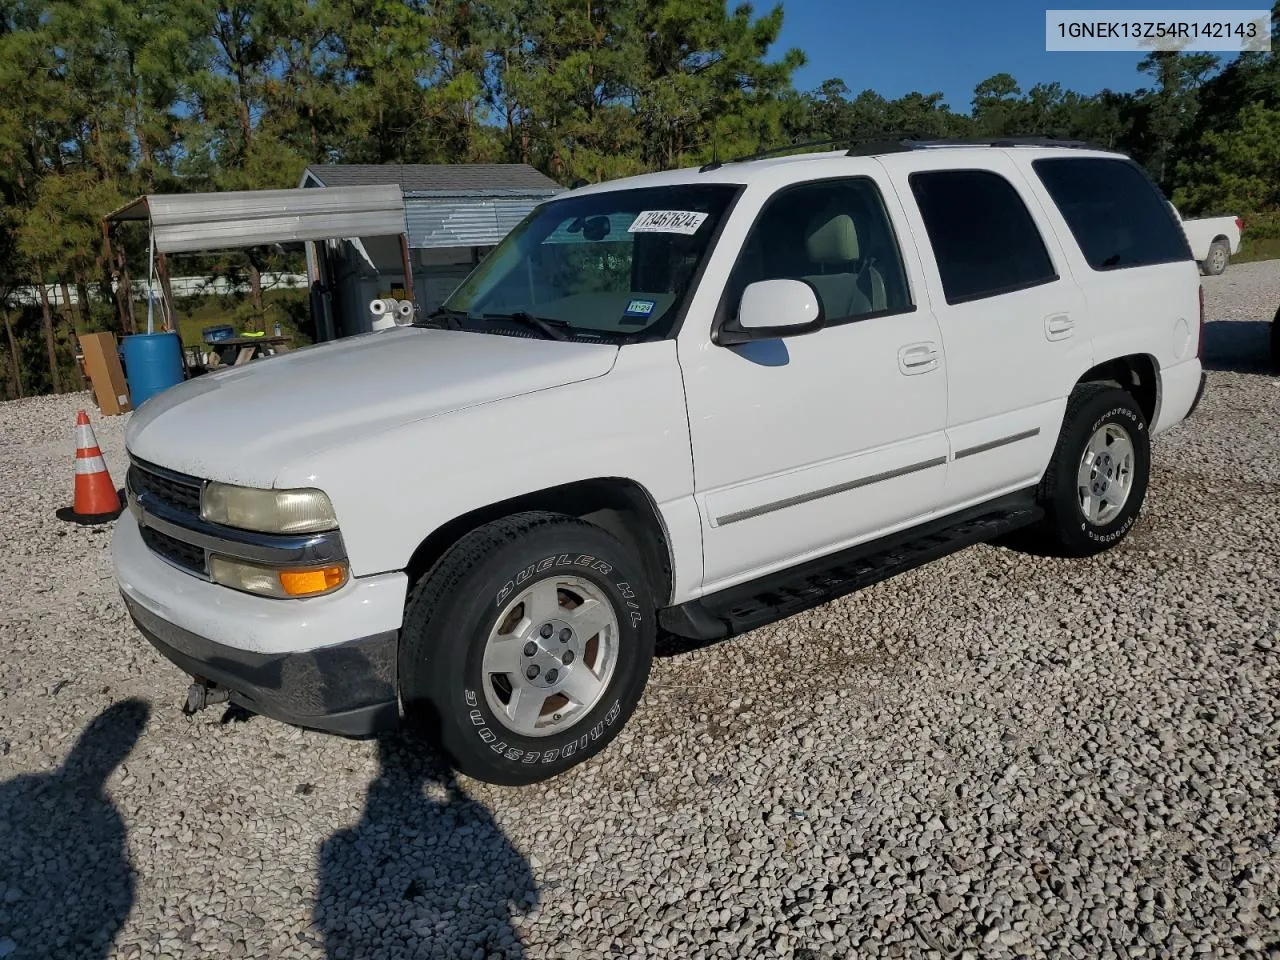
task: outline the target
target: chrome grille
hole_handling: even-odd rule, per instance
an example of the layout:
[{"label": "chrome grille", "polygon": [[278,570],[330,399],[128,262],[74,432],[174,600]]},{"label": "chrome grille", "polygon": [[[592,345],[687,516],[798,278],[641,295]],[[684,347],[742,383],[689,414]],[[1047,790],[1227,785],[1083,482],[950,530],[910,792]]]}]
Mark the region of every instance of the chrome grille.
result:
[{"label": "chrome grille", "polygon": [[191,572],[203,575],[207,573],[205,553],[201,548],[147,527],[142,527],[140,531],[143,541],[148,548],[174,565]]},{"label": "chrome grille", "polygon": [[156,467],[143,461],[134,459],[128,471],[127,480],[130,489],[136,494],[147,495],[175,510],[195,516],[200,515],[200,499],[203,480]]}]

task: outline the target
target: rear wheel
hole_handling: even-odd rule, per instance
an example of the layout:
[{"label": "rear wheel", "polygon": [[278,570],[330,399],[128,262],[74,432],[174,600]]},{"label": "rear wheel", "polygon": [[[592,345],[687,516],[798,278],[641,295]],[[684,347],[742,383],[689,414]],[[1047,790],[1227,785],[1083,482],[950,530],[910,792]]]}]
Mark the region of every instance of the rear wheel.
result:
[{"label": "rear wheel", "polygon": [[1225,272],[1229,263],[1230,253],[1227,243],[1223,240],[1214,240],[1211,245],[1203,265],[1204,272],[1209,275],[1220,275]]},{"label": "rear wheel", "polygon": [[1138,517],[1149,479],[1150,461],[1149,439],[1146,421],[1134,397],[1124,390],[1104,384],[1082,384],[1071,394],[1055,453],[1039,489],[1039,499],[1047,514],[1042,528],[1051,548],[1066,555],[1082,556],[1106,550],[1122,540]]},{"label": "rear wheel", "polygon": [[401,694],[410,725],[431,739],[460,771],[487,782],[516,785],[547,779],[599,752],[617,734],[636,706],[648,677],[656,633],[651,597],[639,560],[616,538],[587,522],[557,514],[529,511],[479,527],[452,547],[418,586],[406,612],[400,655]]}]

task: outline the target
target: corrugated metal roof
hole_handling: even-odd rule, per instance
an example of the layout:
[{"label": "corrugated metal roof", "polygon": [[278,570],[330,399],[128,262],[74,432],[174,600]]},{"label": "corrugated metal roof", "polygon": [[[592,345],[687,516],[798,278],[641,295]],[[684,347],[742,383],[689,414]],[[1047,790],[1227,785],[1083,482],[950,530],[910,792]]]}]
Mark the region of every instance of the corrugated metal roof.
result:
[{"label": "corrugated metal roof", "polygon": [[359,236],[390,236],[404,233],[404,200],[399,187],[393,184],[320,190],[297,189],[148,195],[111,214],[108,219],[149,219],[158,252],[185,252],[251,246],[271,243]]},{"label": "corrugated metal roof", "polygon": [[326,187],[366,184],[398,184],[405,194],[451,192],[474,196],[487,193],[519,192],[545,194],[564,190],[561,186],[529,165],[517,164],[319,164],[309,166],[304,174],[304,183],[308,176]]},{"label": "corrugated metal roof", "polygon": [[499,243],[543,198],[528,197],[517,199],[482,199],[430,200],[407,198],[405,204],[405,218],[410,247],[431,248],[465,246],[484,246]]}]

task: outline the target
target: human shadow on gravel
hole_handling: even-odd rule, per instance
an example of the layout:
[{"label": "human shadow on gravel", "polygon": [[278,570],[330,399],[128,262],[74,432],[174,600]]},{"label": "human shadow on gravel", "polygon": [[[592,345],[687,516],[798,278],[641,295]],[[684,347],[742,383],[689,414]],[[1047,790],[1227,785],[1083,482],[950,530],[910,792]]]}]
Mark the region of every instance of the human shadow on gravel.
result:
[{"label": "human shadow on gravel", "polygon": [[104,789],[106,779],[130,753],[149,719],[150,707],[144,700],[130,699],[111,705],[86,727],[61,767],[51,772],[26,775],[0,783],[0,956],[13,960],[38,957],[90,959],[105,958],[134,900],[134,872],[127,852],[125,822]]},{"label": "human shadow on gravel", "polygon": [[1271,371],[1270,337],[1272,324],[1268,321],[1253,321],[1219,320],[1205,323],[1203,365],[1206,369],[1247,373],[1267,373]]},{"label": "human shadow on gravel", "polygon": [[380,774],[368,787],[364,812],[358,825],[336,833],[322,844],[319,859],[319,881],[313,921],[324,937],[326,956],[334,960],[371,960],[375,958],[501,958],[512,960],[525,956],[511,913],[525,911],[538,902],[532,870],[483,805],[472,799],[437,758],[399,734],[378,739]]}]

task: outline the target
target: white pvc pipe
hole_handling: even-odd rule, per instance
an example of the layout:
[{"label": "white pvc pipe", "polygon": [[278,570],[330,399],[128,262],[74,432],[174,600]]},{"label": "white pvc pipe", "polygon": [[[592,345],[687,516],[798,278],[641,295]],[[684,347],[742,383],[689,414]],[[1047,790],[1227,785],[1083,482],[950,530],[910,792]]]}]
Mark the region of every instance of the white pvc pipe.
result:
[{"label": "white pvc pipe", "polygon": [[149,263],[147,288],[148,298],[147,323],[147,331],[149,335],[154,333],[153,311],[154,299],[154,269],[155,247],[154,231],[150,233],[149,250]]}]

